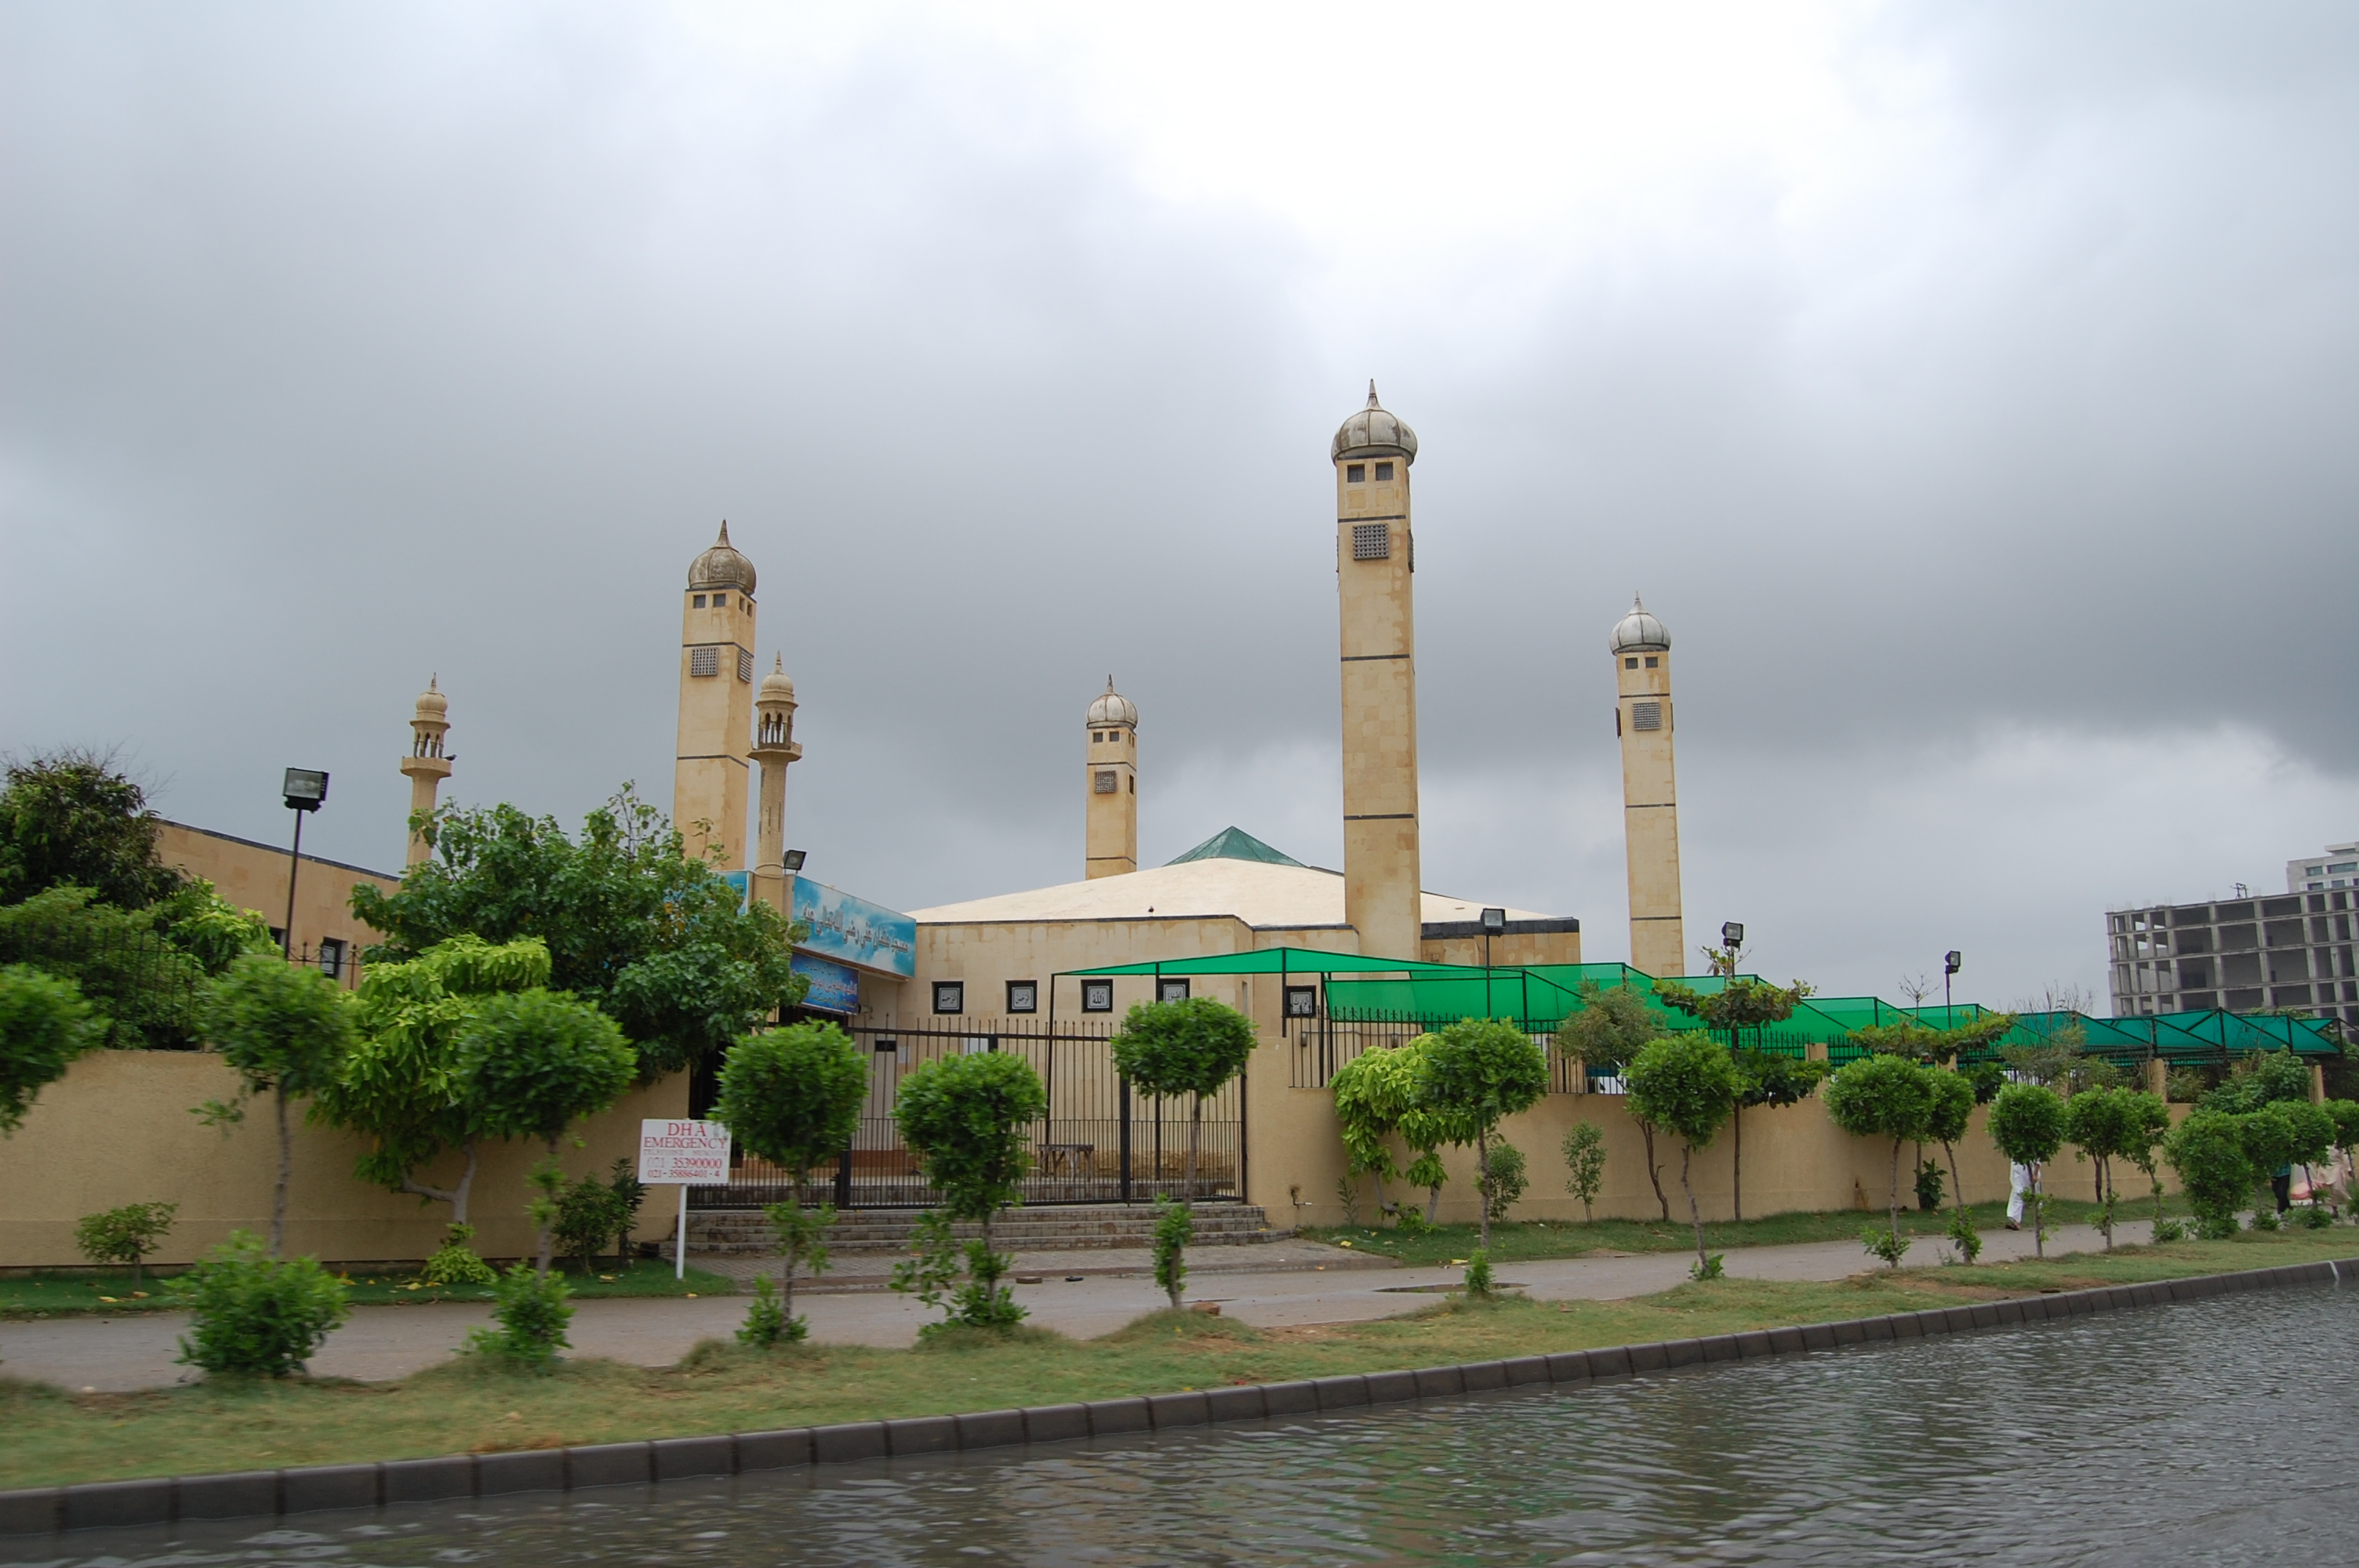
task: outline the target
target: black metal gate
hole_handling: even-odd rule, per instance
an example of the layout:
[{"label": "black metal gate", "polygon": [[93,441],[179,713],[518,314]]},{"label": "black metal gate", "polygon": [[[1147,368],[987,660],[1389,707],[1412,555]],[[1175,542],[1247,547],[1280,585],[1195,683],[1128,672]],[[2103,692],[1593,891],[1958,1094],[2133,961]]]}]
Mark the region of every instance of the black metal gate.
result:
[{"label": "black metal gate", "polygon": [[[934,1019],[915,1029],[860,1023],[847,1027],[871,1064],[868,1096],[853,1143],[832,1173],[814,1171],[802,1194],[805,1201],[832,1200],[840,1208],[929,1206],[940,1198],[901,1139],[893,1109],[902,1078],[926,1063],[965,1052],[995,1051],[1020,1054],[1039,1076],[1047,1091],[1048,1114],[1031,1129],[1033,1166],[1022,1187],[1024,1204],[1144,1203],[1185,1193],[1192,1101],[1135,1095],[1115,1070],[1109,1043],[1112,1024],[1060,1022],[1052,1033],[1045,1021],[1019,1017],[1000,1019]],[[1244,1088],[1240,1078],[1206,1101],[1196,1131],[1195,1201],[1237,1200],[1243,1193]],[[690,1200],[699,1207],[754,1207],[785,1199],[790,1188],[786,1172],[742,1151],[734,1156],[731,1184],[693,1189]]]}]

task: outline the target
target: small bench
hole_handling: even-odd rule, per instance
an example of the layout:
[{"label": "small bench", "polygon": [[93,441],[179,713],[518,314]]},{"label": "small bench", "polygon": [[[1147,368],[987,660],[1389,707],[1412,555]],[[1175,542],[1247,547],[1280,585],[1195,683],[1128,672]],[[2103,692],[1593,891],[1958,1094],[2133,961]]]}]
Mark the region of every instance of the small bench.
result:
[{"label": "small bench", "polygon": [[1094,1143],[1047,1143],[1039,1146],[1043,1173],[1055,1174],[1061,1168],[1068,1175],[1080,1176],[1087,1173],[1089,1162],[1095,1151]]}]

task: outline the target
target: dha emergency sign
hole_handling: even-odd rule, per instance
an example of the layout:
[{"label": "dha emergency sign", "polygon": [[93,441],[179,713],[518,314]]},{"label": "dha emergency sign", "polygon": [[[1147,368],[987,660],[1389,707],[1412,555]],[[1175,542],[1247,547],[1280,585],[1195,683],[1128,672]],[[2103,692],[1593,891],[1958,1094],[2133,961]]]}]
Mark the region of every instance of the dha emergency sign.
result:
[{"label": "dha emergency sign", "polygon": [[720,1185],[729,1182],[731,1130],[719,1122],[643,1119],[638,1161],[638,1180],[651,1184]]}]

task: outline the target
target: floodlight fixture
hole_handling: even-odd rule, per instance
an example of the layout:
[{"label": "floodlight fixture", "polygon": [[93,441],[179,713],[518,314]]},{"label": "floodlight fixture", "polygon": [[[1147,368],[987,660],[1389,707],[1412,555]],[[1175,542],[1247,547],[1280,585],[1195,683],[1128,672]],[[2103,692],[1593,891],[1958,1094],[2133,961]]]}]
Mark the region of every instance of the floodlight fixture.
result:
[{"label": "floodlight fixture", "polygon": [[1962,953],[1958,950],[1953,949],[1947,952],[1944,958],[1945,973],[1954,975],[1962,970]]},{"label": "floodlight fixture", "polygon": [[1482,926],[1486,935],[1504,935],[1506,923],[1506,912],[1502,908],[1486,908],[1482,911],[1481,919]]},{"label": "floodlight fixture", "polygon": [[320,809],[327,797],[330,775],[326,771],[293,768],[284,770],[282,791],[284,803],[288,808],[299,812],[310,812]]},{"label": "floodlight fixture", "polygon": [[1731,949],[1743,946],[1745,928],[1742,923],[1727,922],[1721,928],[1722,942],[1723,946]]},{"label": "floodlight fixture", "polygon": [[782,861],[784,870],[791,873],[799,873],[807,860],[807,851],[798,849],[784,851]]},{"label": "floodlight fixture", "polygon": [[331,774],[323,770],[288,768],[283,773],[282,795],[285,806],[295,813],[293,840],[290,852],[289,879],[287,915],[282,930],[282,957],[292,958],[297,886],[300,857],[300,838],[305,816],[321,808],[327,796]]}]

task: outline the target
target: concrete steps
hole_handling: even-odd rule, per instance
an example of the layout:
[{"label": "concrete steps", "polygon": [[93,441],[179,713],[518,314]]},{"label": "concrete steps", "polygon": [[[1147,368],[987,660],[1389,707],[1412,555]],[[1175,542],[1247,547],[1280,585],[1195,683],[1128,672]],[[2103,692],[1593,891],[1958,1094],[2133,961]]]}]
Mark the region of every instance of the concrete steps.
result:
[{"label": "concrete steps", "polygon": [[[994,1228],[995,1246],[1003,1250],[1042,1251],[1148,1248],[1156,1214],[1150,1204],[1021,1206],[1004,1215]],[[845,1210],[827,1235],[827,1245],[834,1255],[908,1253],[920,1211],[913,1208]],[[766,1255],[775,1250],[774,1236],[759,1209],[693,1209],[689,1216],[690,1254]],[[1271,1229],[1260,1206],[1231,1202],[1199,1203],[1194,1212],[1194,1245],[1253,1244],[1285,1238],[1292,1232]],[[980,1234],[977,1227],[960,1225],[954,1233],[962,1238]]]}]

